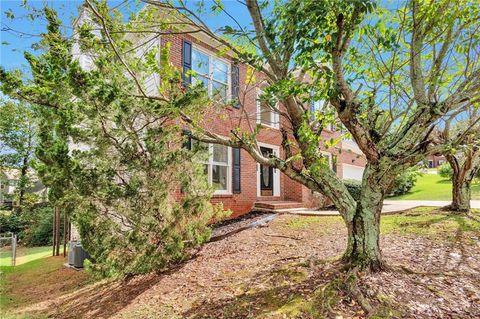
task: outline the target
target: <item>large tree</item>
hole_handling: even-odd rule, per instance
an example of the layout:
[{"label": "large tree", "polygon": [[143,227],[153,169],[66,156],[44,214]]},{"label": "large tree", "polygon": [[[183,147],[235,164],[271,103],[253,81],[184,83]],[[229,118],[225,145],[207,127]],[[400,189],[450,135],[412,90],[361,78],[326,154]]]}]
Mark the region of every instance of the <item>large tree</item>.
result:
[{"label": "large tree", "polygon": [[24,103],[8,100],[2,100],[0,103],[0,170],[3,168],[12,168],[18,171],[18,183],[16,186],[16,202],[19,208],[23,207],[27,189],[31,186],[31,179],[29,173],[30,165],[34,155],[37,128],[34,119],[34,114],[30,105]]},{"label": "large tree", "polygon": [[[193,136],[201,141],[243,148],[259,163],[275,167],[294,180],[329,197],[340,211],[348,230],[348,245],[342,260],[350,267],[378,270],[384,268],[379,242],[379,226],[381,209],[386,190],[397,174],[421,161],[427,154],[438,151],[432,143],[432,133],[441,118],[479,98],[480,89],[478,57],[479,32],[476,31],[479,7],[475,1],[458,4],[451,1],[412,1],[396,3],[394,7],[378,7],[371,1],[297,0],[286,2],[262,2],[247,0],[244,4],[250,16],[252,28],[243,26],[223,3],[216,1],[210,8],[203,2],[195,9],[182,2],[144,0],[150,5],[138,14],[143,23],[120,24],[103,3],[87,0],[94,21],[102,33],[106,50],[122,63],[125,75],[134,79],[133,95],[154,102],[166,95],[149,96],[145,91],[142,80],[125,58],[120,35],[151,35],[158,36],[182,33],[203,33],[222,44],[219,54],[231,54],[235,60],[248,66],[250,83],[255,72],[261,73],[267,84],[260,99],[277,112],[287,124],[283,136],[284,156],[263,156],[256,139],[261,127],[251,126],[249,130],[236,129],[227,137],[217,135],[199,119],[180,110],[177,115],[192,131]],[[332,145],[322,140],[323,125],[332,124],[335,112],[339,126],[345,127],[367,158],[360,199],[355,201],[341,180],[328,166],[319,145]],[[202,17],[206,9],[232,18],[232,23],[222,29],[223,34],[214,33]],[[319,100],[329,101],[322,111],[311,114],[309,104]],[[84,82],[73,79],[80,89]],[[278,110],[277,101],[282,105]]]},{"label": "large tree", "polygon": [[[253,28],[245,28],[234,19],[232,24],[223,28],[223,36],[216,35],[202,18],[201,7],[194,10],[181,2],[174,4],[169,2],[148,0],[147,3],[165,10],[177,10],[199,30],[214,38],[225,46],[239,61],[264,74],[268,85],[262,98],[278,111],[291,129],[284,137],[285,157],[265,157],[260,151],[256,138],[259,128],[255,127],[249,132],[234,130],[227,139],[183,116],[184,120],[194,128],[198,139],[208,142],[241,147],[250,153],[259,163],[272,166],[311,189],[329,197],[340,211],[348,229],[348,244],[343,260],[349,266],[379,270],[384,267],[379,242],[379,222],[385,191],[396,175],[419,162],[428,154],[436,151],[431,134],[442,118],[480,97],[479,39],[478,24],[479,4],[474,1],[465,1],[461,4],[445,1],[405,1],[389,7],[376,6],[373,1],[295,1],[270,3],[247,0],[245,5],[249,12]],[[367,164],[364,172],[360,199],[355,201],[339,178],[326,165],[319,146],[326,144],[321,138],[322,124],[328,123],[331,112],[336,113],[338,120],[348,131],[366,156]],[[310,114],[309,104],[317,100],[325,100],[329,102],[322,112]],[[211,9],[232,16],[227,6],[216,3]],[[276,101],[282,102],[284,109],[277,110]]]},{"label": "large tree", "polygon": [[438,133],[439,143],[444,146],[440,154],[444,155],[452,169],[452,202],[448,207],[449,210],[470,213],[471,188],[471,183],[478,174],[480,170],[480,109],[472,107],[465,110],[460,110],[446,118],[442,130]]},{"label": "large tree", "polygon": [[[135,43],[117,33],[110,38],[124,50],[131,52],[119,59],[116,52],[107,43],[107,35],[94,35],[90,33],[92,25],[79,25],[75,38],[67,37],[62,31],[55,11],[46,7],[44,13],[48,26],[39,43],[40,54],[25,54],[31,73],[31,78],[22,76],[19,72],[0,70],[1,90],[12,98],[32,102],[39,129],[36,153],[39,161],[35,166],[43,182],[50,188],[49,197],[53,205],[67,211],[80,232],[82,244],[95,260],[94,268],[103,276],[126,275],[162,269],[181,260],[210,237],[210,222],[226,215],[221,205],[213,205],[210,200],[213,191],[206,181],[201,161],[204,155],[202,148],[187,149],[180,147],[185,140],[182,127],[175,123],[180,111],[195,118],[207,100],[202,88],[185,91],[180,84],[182,74],[168,64],[168,47],[161,50],[155,45],[137,48]],[[148,82],[155,75],[157,80],[155,85],[163,94],[151,94],[146,84],[137,94],[137,84]],[[75,51],[75,46],[80,46],[91,62],[82,66]],[[112,14],[105,23],[122,27],[122,16]],[[95,8],[105,14],[109,8],[105,6]],[[160,65],[160,54],[164,63]]]}]

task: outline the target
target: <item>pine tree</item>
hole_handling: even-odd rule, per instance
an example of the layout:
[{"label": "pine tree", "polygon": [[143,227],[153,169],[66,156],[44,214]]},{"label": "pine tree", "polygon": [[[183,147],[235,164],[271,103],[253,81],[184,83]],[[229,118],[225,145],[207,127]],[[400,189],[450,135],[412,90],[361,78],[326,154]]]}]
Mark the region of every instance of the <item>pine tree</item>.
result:
[{"label": "pine tree", "polygon": [[[207,100],[201,88],[185,91],[181,85],[181,73],[166,63],[160,66],[157,56],[162,55],[162,61],[168,61],[169,48],[145,50],[141,56],[135,53],[134,44],[119,33],[115,37],[125,51],[131,49],[133,53],[123,60],[105,47],[106,35],[92,36],[90,25],[82,25],[79,39],[68,39],[61,33],[55,12],[46,8],[45,13],[49,22],[48,31],[39,43],[44,52],[38,56],[27,55],[33,77],[32,81],[22,79],[14,72],[0,71],[1,87],[4,93],[18,99],[28,99],[34,104],[39,124],[38,162],[35,166],[44,183],[50,188],[50,200],[67,211],[79,229],[83,245],[97,263],[90,267],[103,276],[127,275],[162,269],[185,258],[193,249],[208,239],[210,234],[209,223],[225,214],[221,206],[210,204],[212,191],[206,180],[199,160],[204,156],[202,149],[189,150],[181,147],[185,138],[181,127],[175,120],[181,113],[199,116],[199,110]],[[78,60],[72,56],[72,43],[81,43],[83,52],[95,52],[92,68],[82,69]],[[147,99],[144,82],[156,71],[161,79],[155,92]],[[109,15],[110,23],[119,23],[122,18],[118,15]],[[130,65],[126,75],[125,66]]]}]

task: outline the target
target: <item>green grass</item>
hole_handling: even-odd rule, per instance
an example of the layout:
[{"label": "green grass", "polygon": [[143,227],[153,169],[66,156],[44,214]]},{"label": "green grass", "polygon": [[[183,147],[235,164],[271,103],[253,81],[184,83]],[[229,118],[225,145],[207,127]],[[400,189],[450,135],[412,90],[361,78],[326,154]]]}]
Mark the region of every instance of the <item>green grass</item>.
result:
[{"label": "green grass", "polygon": [[401,214],[388,215],[382,216],[381,223],[381,230],[382,234],[412,235],[421,236],[426,236],[432,238],[453,240],[462,233],[465,238],[477,237],[480,236],[480,210],[472,210],[472,214],[473,218],[466,217],[461,214],[451,214],[442,210],[429,207],[420,207]]},{"label": "green grass", "polygon": [[11,266],[11,251],[10,247],[4,247],[0,252],[0,309],[3,309],[7,306],[16,303],[16,298],[14,298],[7,293],[13,283],[8,278],[13,275],[19,275],[26,274],[37,271],[45,267],[44,258],[52,254],[52,248],[49,246],[44,246],[42,247],[18,247],[17,254],[16,266]]},{"label": "green grass", "polygon": [[[37,259],[46,257],[52,255],[52,250],[51,246],[44,246],[40,247],[18,247],[17,252],[16,265],[20,265]],[[0,252],[0,266],[11,266],[11,254],[12,252],[10,248],[3,248]]]},{"label": "green grass", "polygon": [[[395,197],[388,198],[388,199],[399,200],[451,200],[452,185],[450,180],[441,178],[438,174],[425,174],[419,177],[416,184],[408,194],[403,195]],[[472,184],[472,200],[480,200],[480,183]]]},{"label": "green grass", "polygon": [[328,225],[335,224],[342,222],[341,217],[339,216],[322,216],[320,219],[316,216],[301,216],[300,218],[296,218],[289,221],[285,226],[293,230],[302,230],[320,225],[324,226],[328,224]]}]

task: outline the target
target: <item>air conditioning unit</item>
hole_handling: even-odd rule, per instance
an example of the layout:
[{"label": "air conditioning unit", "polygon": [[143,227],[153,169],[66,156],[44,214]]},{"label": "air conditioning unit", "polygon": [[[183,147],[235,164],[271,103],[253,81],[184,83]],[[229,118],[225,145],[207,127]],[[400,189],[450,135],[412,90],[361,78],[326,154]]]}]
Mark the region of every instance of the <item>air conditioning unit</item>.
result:
[{"label": "air conditioning unit", "polygon": [[90,257],[86,251],[83,248],[80,241],[77,241],[73,246],[72,253],[73,251],[73,266],[76,268],[83,268],[83,266],[85,259],[89,259]]},{"label": "air conditioning unit", "polygon": [[77,241],[71,241],[69,242],[68,259],[68,263],[71,267],[72,266],[74,265],[74,248],[77,243]]}]

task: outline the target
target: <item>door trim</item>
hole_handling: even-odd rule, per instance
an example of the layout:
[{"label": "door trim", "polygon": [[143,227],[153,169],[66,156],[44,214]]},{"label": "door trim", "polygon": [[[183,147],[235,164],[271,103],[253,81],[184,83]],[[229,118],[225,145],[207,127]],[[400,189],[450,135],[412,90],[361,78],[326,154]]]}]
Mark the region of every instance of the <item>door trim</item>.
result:
[{"label": "door trim", "polygon": [[[273,168],[273,196],[275,197],[279,197],[281,193],[280,190],[280,172],[277,168]],[[269,148],[273,150],[273,154],[274,154],[279,157],[280,150],[279,146],[258,142],[258,146]],[[256,164],[257,186],[257,197],[261,197],[260,186],[260,164],[258,163]]]}]

